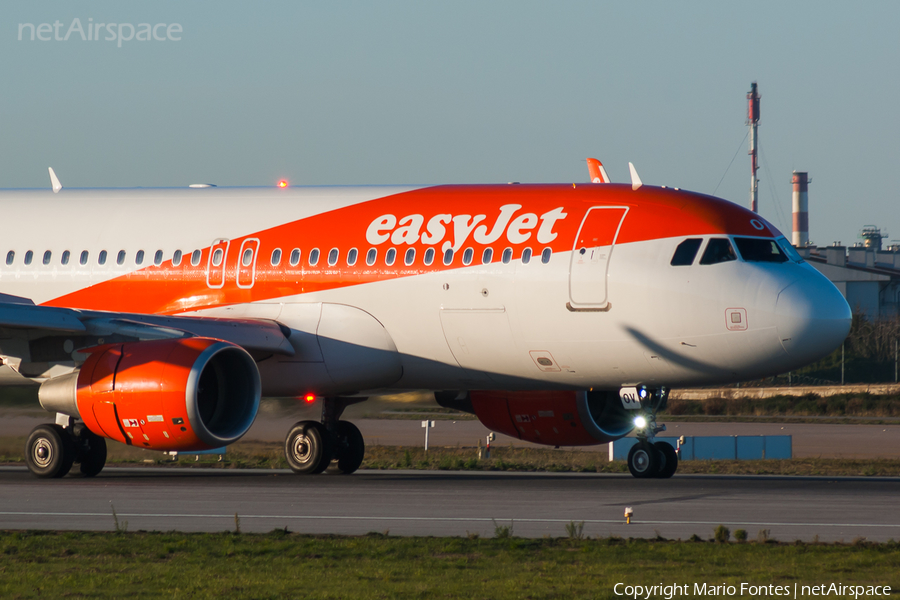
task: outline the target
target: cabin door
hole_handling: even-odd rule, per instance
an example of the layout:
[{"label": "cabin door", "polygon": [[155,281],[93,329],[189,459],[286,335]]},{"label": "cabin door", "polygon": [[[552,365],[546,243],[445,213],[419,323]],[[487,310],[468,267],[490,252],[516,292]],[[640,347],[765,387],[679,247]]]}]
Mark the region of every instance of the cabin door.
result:
[{"label": "cabin door", "polygon": [[616,240],[629,207],[592,207],[587,212],[581,224],[573,244],[569,275],[569,302],[567,306],[572,310],[600,311],[609,309],[608,292],[608,267]]}]

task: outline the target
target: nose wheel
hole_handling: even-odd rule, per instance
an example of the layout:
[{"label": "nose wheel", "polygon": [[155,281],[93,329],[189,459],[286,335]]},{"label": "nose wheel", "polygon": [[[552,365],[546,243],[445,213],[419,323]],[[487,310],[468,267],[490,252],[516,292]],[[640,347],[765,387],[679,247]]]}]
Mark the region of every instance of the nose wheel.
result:
[{"label": "nose wheel", "polygon": [[623,388],[620,394],[626,407],[633,407],[636,402],[640,402],[640,411],[635,419],[636,435],[639,441],[629,451],[627,462],[629,470],[635,478],[671,478],[677,470],[678,458],[676,450],[669,443],[654,440],[656,434],[666,430],[665,425],[658,425],[656,421],[658,412],[666,407],[669,389],[663,387],[653,391],[641,386],[640,388]]}]

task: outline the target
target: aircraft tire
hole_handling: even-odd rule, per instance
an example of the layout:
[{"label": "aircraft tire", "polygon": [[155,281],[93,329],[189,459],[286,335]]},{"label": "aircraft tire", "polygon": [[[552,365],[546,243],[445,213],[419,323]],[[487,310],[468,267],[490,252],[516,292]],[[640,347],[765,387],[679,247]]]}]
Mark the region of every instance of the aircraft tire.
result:
[{"label": "aircraft tire", "polygon": [[69,434],[58,424],[44,424],[36,427],[30,434],[26,442],[25,455],[27,467],[35,476],[42,478],[63,478],[70,470],[75,460],[75,449]]},{"label": "aircraft tire", "polygon": [[95,434],[85,428],[80,435],[81,453],[79,469],[82,474],[86,477],[93,477],[99,474],[104,467],[107,459],[107,446],[105,438]]},{"label": "aircraft tire", "polygon": [[318,474],[323,472],[331,462],[333,455],[333,446],[332,437],[321,423],[314,421],[302,421],[295,424],[288,433],[285,442],[285,456],[289,466],[297,474]]},{"label": "aircraft tire", "polygon": [[671,478],[677,470],[678,466],[678,457],[674,448],[666,442],[659,441],[654,444],[655,448],[659,451],[662,459],[660,468],[656,476],[658,478]]},{"label": "aircraft tire", "polygon": [[661,457],[659,451],[651,444],[645,441],[640,441],[631,448],[628,457],[628,469],[635,478],[648,478],[655,477],[658,472],[661,461]]},{"label": "aircraft tire", "polygon": [[338,421],[336,433],[337,439],[337,463],[339,471],[343,474],[350,474],[356,471],[360,466],[363,460],[365,453],[365,444],[364,439],[360,431],[353,423],[346,421]]}]

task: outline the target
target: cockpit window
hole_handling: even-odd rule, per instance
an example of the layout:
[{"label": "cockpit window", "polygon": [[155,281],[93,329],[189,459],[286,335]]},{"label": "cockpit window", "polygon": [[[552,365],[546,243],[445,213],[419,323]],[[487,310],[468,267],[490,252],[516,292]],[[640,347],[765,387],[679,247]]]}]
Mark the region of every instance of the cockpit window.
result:
[{"label": "cockpit window", "polygon": [[729,240],[724,238],[714,238],[710,239],[700,260],[700,265],[710,265],[729,261],[733,261],[737,258],[733,248]]},{"label": "cockpit window", "polygon": [[785,253],[790,260],[799,263],[804,262],[804,260],[791,243],[783,236],[777,239],[776,241],[781,248]]},{"label": "cockpit window", "polygon": [[750,262],[767,262],[778,263],[787,262],[788,258],[779,246],[774,239],[735,237],[734,240],[741,255],[744,260]]},{"label": "cockpit window", "polygon": [[684,241],[677,247],[670,263],[673,266],[688,266],[692,264],[694,260],[702,242],[702,238],[692,238]]}]

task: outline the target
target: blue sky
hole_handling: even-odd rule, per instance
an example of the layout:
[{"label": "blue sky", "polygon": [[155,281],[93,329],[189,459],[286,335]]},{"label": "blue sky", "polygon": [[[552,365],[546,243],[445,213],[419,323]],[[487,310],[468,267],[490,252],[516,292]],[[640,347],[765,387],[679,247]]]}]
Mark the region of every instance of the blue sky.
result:
[{"label": "blue sky", "polygon": [[[0,147],[0,187],[45,187],[50,164],[68,187],[177,186],[206,181],[222,185],[271,185],[284,176],[294,185],[479,182],[586,182],[585,157],[598,157],[616,181],[628,180],[627,161],[633,161],[645,183],[683,187],[747,204],[749,181],[745,94],[755,79],[762,95],[760,213],[787,233],[790,228],[791,170],[810,172],[810,238],[817,243],[855,242],[861,226],[876,223],[900,239],[900,213],[894,176],[900,156],[900,3],[894,2],[469,2],[49,2],[3,4],[0,8],[0,107],[4,119]],[[18,39],[20,25],[62,22],[62,36],[75,18],[87,23],[131,24],[180,24],[179,41],[83,41],[77,31],[67,41]]]}]

